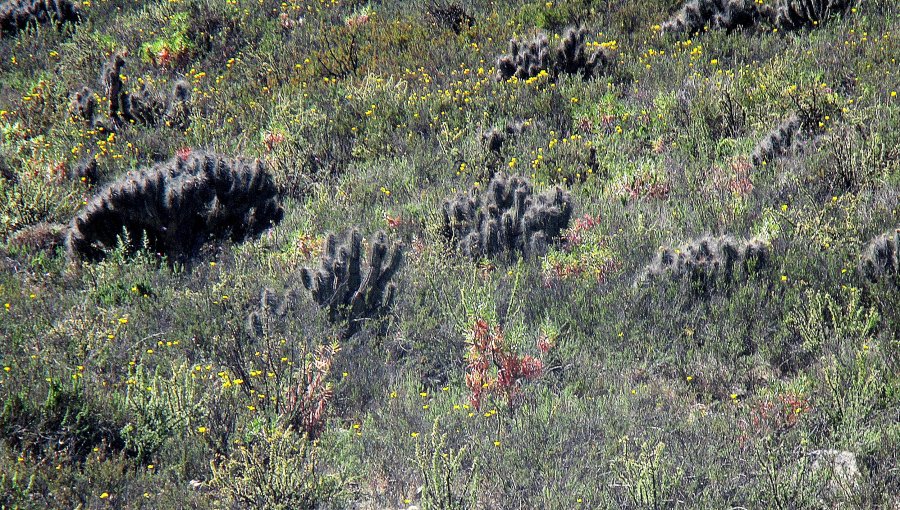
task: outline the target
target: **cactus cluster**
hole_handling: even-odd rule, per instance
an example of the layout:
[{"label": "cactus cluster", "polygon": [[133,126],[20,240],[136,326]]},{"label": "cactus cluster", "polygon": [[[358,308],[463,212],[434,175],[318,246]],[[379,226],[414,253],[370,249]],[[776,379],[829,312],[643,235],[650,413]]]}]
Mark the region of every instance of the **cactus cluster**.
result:
[{"label": "cactus cluster", "polygon": [[489,151],[496,154],[499,154],[503,146],[509,137],[515,136],[521,134],[525,129],[527,124],[523,122],[514,122],[506,125],[506,128],[500,129],[495,127],[482,134],[483,140]]},{"label": "cactus cluster", "polygon": [[333,322],[343,321],[347,324],[345,333],[348,338],[358,331],[363,321],[381,317],[392,305],[397,286],[390,281],[402,263],[403,247],[401,243],[391,245],[383,232],[379,232],[371,242],[368,265],[363,276],[361,234],[354,229],[339,247],[335,234],[328,234],[318,270],[303,268],[301,274],[302,283],[318,306],[327,310],[329,320]]},{"label": "cactus cluster", "polygon": [[144,84],[137,91],[128,91],[125,86],[122,73],[126,63],[123,55],[117,53],[104,65],[101,77],[101,82],[105,96],[108,100],[108,108],[104,115],[99,115],[99,103],[97,93],[87,85],[72,96],[72,109],[76,116],[82,119],[91,127],[114,131],[127,124],[137,124],[147,126],[156,126],[162,124],[182,130],[186,129],[189,125],[191,90],[189,83],[180,80],[175,83],[168,101]]},{"label": "cactus cluster", "polygon": [[443,5],[431,5],[427,10],[428,14],[439,24],[447,27],[453,30],[455,34],[460,34],[464,29],[472,26],[475,21],[473,17],[467,13],[463,7],[457,3],[450,3]]},{"label": "cactus cluster", "polygon": [[66,241],[67,251],[71,258],[98,260],[104,257],[106,249],[115,247],[124,230],[131,251],[139,248],[144,238],[150,249],[179,260],[195,256],[206,242],[229,239],[235,243],[255,237],[282,219],[283,211],[278,199],[274,182],[260,161],[251,162],[196,151],[183,158],[179,157],[142,171],[131,171],[121,179],[109,185],[89,202],[70,224]]},{"label": "cactus cluster", "polygon": [[900,272],[900,249],[900,228],[895,231],[883,234],[873,239],[865,248],[862,254],[859,267],[864,277],[873,282],[885,277],[896,277]]},{"label": "cactus cluster", "polygon": [[759,5],[755,0],[687,0],[673,17],[661,25],[661,33],[680,33],[693,34],[709,29],[732,31],[741,28],[752,28],[765,24],[777,29],[788,31],[817,26],[833,15],[844,15],[856,4],[858,0],[780,0],[773,5]]},{"label": "cactus cluster", "polygon": [[802,123],[798,114],[792,114],[781,122],[777,127],[766,135],[756,146],[751,156],[751,161],[753,165],[758,167],[765,162],[770,162],[787,154],[799,139],[802,133]]},{"label": "cactus cluster", "polygon": [[688,0],[673,17],[661,25],[661,32],[666,33],[680,33],[695,34],[707,28],[731,31],[739,28],[754,27],[759,21],[760,15],[755,4],[752,0]]},{"label": "cactus cluster", "polygon": [[833,15],[843,16],[855,6],[858,0],[781,0],[778,4],[761,8],[762,13],[773,26],[781,30],[795,30],[816,27]]},{"label": "cactus cluster", "polygon": [[78,23],[81,19],[81,12],[77,5],[69,0],[9,0],[0,4],[0,36],[14,35],[31,24],[46,24],[52,22],[59,24],[68,23]]},{"label": "cactus cluster", "polygon": [[443,203],[442,234],[465,255],[472,258],[491,257],[502,254],[513,256],[522,255],[526,257],[544,255],[550,244],[559,239],[561,232],[568,227],[573,211],[571,196],[559,187],[539,195],[535,195],[527,179],[520,176],[507,176],[496,174],[482,193],[475,187],[467,194],[459,194]]},{"label": "cactus cluster", "polygon": [[293,302],[291,293],[280,295],[273,289],[266,287],[261,291],[259,303],[258,307],[249,314],[247,320],[248,329],[257,338],[261,338],[274,335],[276,324],[283,321],[287,315],[291,304]]},{"label": "cactus cluster", "polygon": [[769,246],[758,239],[738,240],[730,236],[721,236],[717,237],[705,236],[677,248],[666,247],[661,250],[639,278],[638,282],[660,279],[664,277],[677,279],[686,278],[707,288],[719,281],[728,283],[741,278],[745,278],[753,272],[765,268],[769,259]]},{"label": "cactus cluster", "polygon": [[543,70],[554,79],[562,74],[580,74],[585,80],[602,75],[611,67],[614,61],[612,53],[605,47],[589,48],[586,42],[588,31],[583,28],[569,28],[564,34],[556,48],[551,49],[548,37],[542,33],[538,34],[529,42],[512,39],[509,44],[509,54],[500,57],[496,64],[498,80],[507,80],[511,78],[526,79],[538,76]]}]

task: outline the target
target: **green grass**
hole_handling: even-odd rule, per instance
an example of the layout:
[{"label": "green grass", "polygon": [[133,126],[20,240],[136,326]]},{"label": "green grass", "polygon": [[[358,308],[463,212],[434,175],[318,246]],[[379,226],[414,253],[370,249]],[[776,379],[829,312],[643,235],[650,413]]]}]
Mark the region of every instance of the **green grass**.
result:
[{"label": "green grass", "polygon": [[[801,32],[708,32],[689,37],[660,36],[657,28],[678,5],[661,1],[458,2],[473,24],[456,26],[435,13],[453,2],[206,0],[153,1],[91,0],[80,25],[41,25],[0,40],[0,345],[0,508],[408,508],[834,508],[892,508],[900,502],[900,296],[892,276],[872,283],[858,271],[859,256],[871,238],[900,226],[900,9],[888,0],[865,1],[847,16]],[[41,222],[66,224],[92,195],[128,171],[170,159],[185,147],[264,159],[282,195],[285,220],[255,241],[212,246],[186,267],[143,251],[127,257],[123,248],[94,264],[69,262],[63,249],[38,251],[16,241]],[[497,170],[527,175],[538,193],[558,184],[571,192],[579,226],[543,257],[473,261],[455,252],[440,234],[442,203],[454,193],[485,185]],[[406,246],[394,307],[342,343],[331,364],[316,350],[341,338],[344,325],[330,322],[301,285],[300,268],[317,266],[325,236],[359,228],[368,243],[379,229]],[[143,83],[165,95],[179,78],[194,87],[190,128],[125,126],[113,135],[91,129],[70,114],[70,96],[86,85],[102,93],[99,70],[113,52],[127,51],[126,87]],[[573,24],[587,27],[590,42],[616,49],[616,64],[608,75],[587,82],[576,76],[497,82],[494,65],[510,41],[546,31],[552,39]],[[771,248],[769,265],[736,283],[701,289],[688,278],[635,283],[662,246],[679,246],[707,234],[761,239]],[[540,358],[542,375],[519,383],[514,399],[492,390],[477,409],[470,401],[468,354],[479,318],[501,329],[511,354]],[[757,143],[798,107],[823,112],[818,126],[786,156],[754,168],[748,160]],[[290,310],[259,333],[247,324],[265,286],[292,296]],[[859,476],[845,481],[816,459],[828,448],[855,454]],[[521,120],[529,124],[494,153],[483,143],[482,134]],[[88,156],[97,159],[100,183],[69,178],[68,170]],[[322,398],[319,437],[307,436],[297,420]],[[301,398],[314,376],[317,398]]]}]

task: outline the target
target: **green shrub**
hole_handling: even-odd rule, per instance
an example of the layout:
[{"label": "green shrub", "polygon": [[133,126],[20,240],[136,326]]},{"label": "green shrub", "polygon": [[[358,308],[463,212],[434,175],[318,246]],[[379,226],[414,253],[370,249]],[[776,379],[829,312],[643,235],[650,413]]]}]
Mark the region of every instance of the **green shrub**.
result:
[{"label": "green shrub", "polygon": [[345,490],[339,477],[333,474],[323,473],[319,461],[319,447],[317,442],[311,442],[291,429],[274,427],[263,431],[249,443],[239,446],[230,457],[212,465],[213,475],[209,485],[218,491],[224,503],[244,507],[265,508],[275,510],[312,510],[336,502]]}]

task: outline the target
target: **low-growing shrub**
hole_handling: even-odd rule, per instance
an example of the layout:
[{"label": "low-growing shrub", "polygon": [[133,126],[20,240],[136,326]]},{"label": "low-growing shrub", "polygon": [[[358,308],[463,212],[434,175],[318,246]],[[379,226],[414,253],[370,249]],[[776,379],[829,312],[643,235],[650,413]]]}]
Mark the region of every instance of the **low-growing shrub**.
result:
[{"label": "low-growing shrub", "polygon": [[321,256],[319,269],[303,268],[301,275],[303,284],[311,293],[313,299],[319,306],[328,310],[328,317],[332,322],[347,321],[346,337],[350,337],[358,331],[363,321],[375,319],[384,315],[393,303],[396,286],[391,280],[401,264],[403,256],[401,242],[389,246],[387,236],[380,231],[371,244],[367,272],[363,278],[361,246],[362,237],[357,230],[353,230],[344,244],[338,247],[336,237],[332,234],[328,235],[324,251]]},{"label": "low-growing shrub", "polygon": [[585,42],[588,32],[585,28],[568,28],[556,48],[551,49],[548,37],[542,33],[538,34],[528,43],[514,39],[509,42],[509,54],[500,57],[496,64],[498,80],[507,80],[511,78],[526,79],[538,76],[541,72],[545,72],[555,78],[562,74],[580,75],[587,80],[605,74],[614,63],[613,53],[603,46],[592,49]]},{"label": "low-growing shrub", "polygon": [[239,446],[230,457],[218,464],[212,464],[213,476],[210,483],[227,502],[238,507],[252,507],[278,509],[311,510],[333,502],[345,491],[338,476],[324,473],[319,460],[319,445],[308,440],[290,428],[277,427],[262,432],[248,444]]},{"label": "low-growing shrub", "polygon": [[535,195],[528,180],[520,175],[507,176],[500,174],[493,176],[485,191],[475,186],[468,194],[460,194],[444,202],[442,234],[465,255],[473,258],[490,257],[502,254],[531,256],[544,254],[550,244],[558,241],[561,233],[568,225],[573,213],[571,195],[558,187],[539,195]]},{"label": "low-growing shrub", "polygon": [[138,250],[144,238],[150,250],[177,259],[186,259],[198,254],[201,247],[209,242],[228,240],[239,242],[255,237],[281,220],[283,213],[272,178],[260,161],[251,162],[198,151],[184,158],[177,157],[149,169],[132,171],[100,192],[72,221],[67,235],[66,244],[70,258],[95,261],[103,258],[106,250],[114,248],[124,232],[129,251]]}]

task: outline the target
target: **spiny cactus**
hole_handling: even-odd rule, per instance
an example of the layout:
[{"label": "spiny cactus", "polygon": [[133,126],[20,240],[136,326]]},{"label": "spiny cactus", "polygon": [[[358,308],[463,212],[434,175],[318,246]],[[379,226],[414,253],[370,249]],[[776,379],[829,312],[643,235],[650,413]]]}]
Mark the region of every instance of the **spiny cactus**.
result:
[{"label": "spiny cactus", "polygon": [[900,236],[900,228],[893,232],[885,233],[873,239],[864,250],[860,262],[860,271],[867,279],[873,282],[885,277],[896,277],[900,272]]},{"label": "spiny cactus", "polygon": [[70,168],[68,172],[68,178],[88,184],[93,184],[97,182],[99,175],[97,161],[93,156],[89,156],[84,158]]},{"label": "spiny cactus", "polygon": [[772,131],[765,136],[756,146],[751,156],[751,161],[753,165],[758,167],[764,162],[771,162],[787,154],[800,137],[802,128],[802,123],[798,114],[792,114],[784,120]]},{"label": "spiny cactus", "polygon": [[834,15],[843,16],[856,5],[857,0],[781,0],[777,5],[762,7],[763,14],[772,25],[781,30],[797,30],[803,28],[809,28],[817,26]]},{"label": "spiny cactus", "polygon": [[258,307],[249,314],[247,320],[248,328],[253,335],[257,338],[262,338],[266,336],[270,336],[274,333],[275,325],[286,317],[291,300],[285,295],[280,295],[269,287],[262,289]]},{"label": "spiny cactus", "polygon": [[379,232],[371,243],[367,269],[363,278],[361,235],[357,230],[353,230],[344,244],[338,247],[336,237],[332,234],[328,234],[318,270],[303,268],[301,278],[304,287],[310,291],[313,299],[319,306],[328,310],[328,317],[332,322],[347,321],[346,337],[352,336],[358,331],[362,321],[382,316],[392,305],[396,289],[391,280],[401,264],[403,247],[400,242],[390,246],[387,237],[383,232]]},{"label": "spiny cactus", "polygon": [[585,80],[604,74],[613,63],[613,57],[610,51],[601,47],[589,50],[585,42],[588,32],[585,28],[569,28],[562,37],[558,46],[551,50],[548,37],[543,33],[538,34],[528,43],[512,39],[509,44],[509,54],[500,57],[496,63],[498,80],[506,80],[511,78],[526,79],[534,77],[545,71],[554,79],[561,74],[580,74]]},{"label": "spiny cactus", "polygon": [[180,80],[174,84],[171,96],[167,102],[159,93],[144,84],[137,91],[127,91],[123,79],[123,71],[126,63],[123,55],[116,53],[103,67],[101,78],[104,94],[108,99],[108,107],[105,120],[97,115],[98,106],[97,95],[93,90],[85,86],[72,96],[72,112],[83,120],[90,126],[111,131],[128,124],[136,124],[148,126],[155,126],[161,123],[184,130],[189,126],[191,88],[188,83]]},{"label": "spiny cactus", "polygon": [[68,23],[76,23],[81,21],[81,12],[75,3],[68,0],[8,0],[0,5],[0,36],[14,35],[31,24],[46,24],[52,22],[59,24]]},{"label": "spiny cactus", "polygon": [[550,244],[559,239],[561,232],[568,226],[573,210],[570,194],[558,187],[539,195],[534,195],[530,184],[525,177],[498,174],[493,177],[483,194],[475,187],[467,194],[459,194],[443,203],[443,234],[450,241],[454,243],[463,254],[472,258],[489,257],[501,254],[531,256],[544,254]]},{"label": "spiny cactus", "polygon": [[657,255],[638,280],[640,282],[659,279],[664,277],[673,278],[688,278],[707,287],[718,281],[731,282],[739,278],[745,278],[753,272],[762,269],[767,265],[769,257],[769,246],[757,239],[745,240],[737,240],[729,236],[710,237],[705,236],[677,248],[665,247]]},{"label": "spiny cactus", "polygon": [[66,241],[69,257],[96,260],[104,258],[104,250],[115,247],[123,231],[128,234],[129,250],[137,249],[145,235],[148,246],[154,251],[179,259],[193,257],[206,242],[229,239],[235,243],[254,237],[281,220],[283,214],[272,178],[261,162],[226,158],[220,155],[195,152],[184,158],[178,157],[146,170],[129,172],[124,178],[111,184],[91,200],[88,204],[71,222]]},{"label": "spiny cactus", "polygon": [[859,0],[779,0],[773,5],[759,5],[753,0],[687,0],[675,16],[661,25],[661,32],[666,33],[680,33],[695,34],[707,28],[732,31],[741,28],[751,28],[765,24],[780,30],[793,30],[817,26],[833,15],[845,15]]},{"label": "spiny cactus", "polygon": [[760,16],[753,0],[688,0],[673,17],[661,25],[661,32],[666,33],[678,33],[695,34],[707,28],[732,31],[739,28],[752,27],[759,22]]},{"label": "spiny cactus", "polygon": [[474,18],[466,12],[462,6],[456,3],[449,3],[445,5],[431,5],[427,10],[428,14],[438,23],[452,29],[454,33],[459,34],[466,28],[474,25]]},{"label": "spiny cactus", "polygon": [[183,130],[187,129],[190,124],[190,112],[191,86],[185,81],[181,80],[176,82],[173,88],[172,95],[167,109],[164,115],[163,120],[167,126]]},{"label": "spiny cactus", "polygon": [[502,147],[508,138],[522,133],[528,124],[522,122],[509,123],[504,129],[493,128],[482,134],[483,140],[489,150],[498,155]]}]

